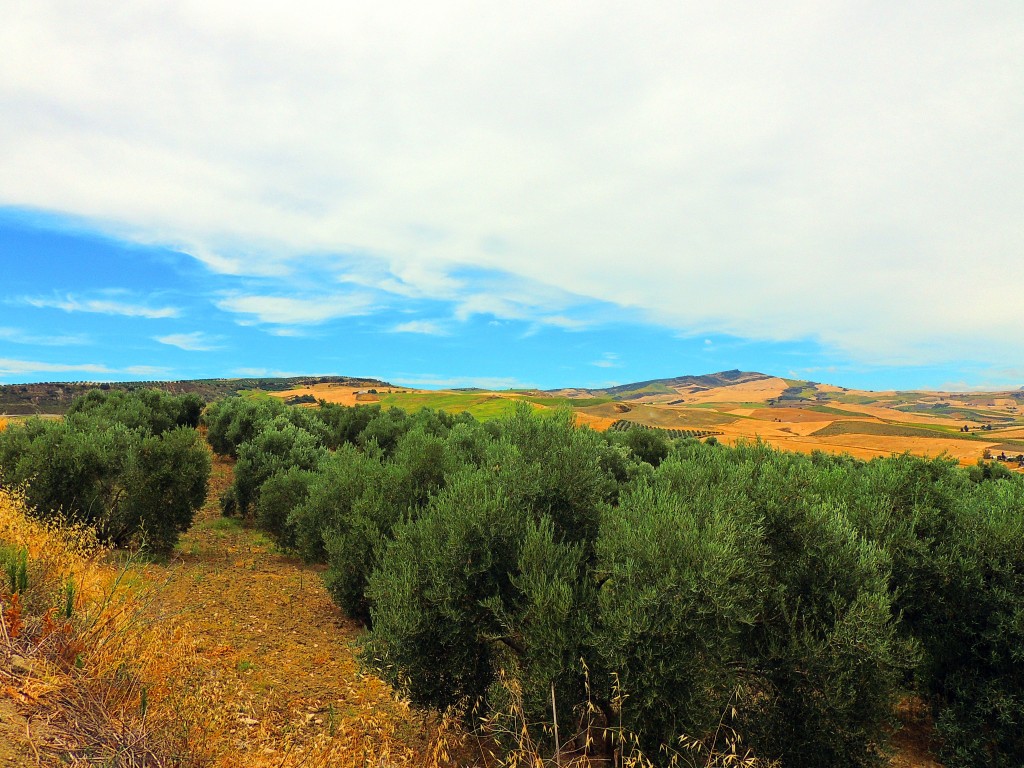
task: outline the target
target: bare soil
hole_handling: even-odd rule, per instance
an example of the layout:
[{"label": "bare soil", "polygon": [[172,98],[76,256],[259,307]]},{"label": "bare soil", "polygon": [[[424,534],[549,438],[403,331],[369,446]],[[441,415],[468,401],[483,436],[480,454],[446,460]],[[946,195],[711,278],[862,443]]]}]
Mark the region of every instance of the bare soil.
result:
[{"label": "bare soil", "polygon": [[282,554],[262,534],[221,516],[217,502],[220,492],[231,483],[231,464],[216,459],[208,501],[190,531],[182,537],[177,558],[165,566],[151,566],[149,576],[159,584],[159,614],[154,620],[184,622],[190,627],[204,678],[194,683],[205,691],[215,691],[220,698],[217,721],[198,725],[192,742],[201,744],[217,765],[252,765],[273,755],[334,739],[394,753],[396,765],[415,764],[414,756],[425,754],[436,726],[432,718],[401,702],[384,682],[360,671],[356,658],[359,627],[340,613],[324,589],[319,570]]}]

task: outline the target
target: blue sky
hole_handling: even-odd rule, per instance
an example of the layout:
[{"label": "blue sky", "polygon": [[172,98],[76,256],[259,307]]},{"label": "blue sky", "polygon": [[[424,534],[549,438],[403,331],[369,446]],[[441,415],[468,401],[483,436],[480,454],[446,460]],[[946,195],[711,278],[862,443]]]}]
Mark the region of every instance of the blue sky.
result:
[{"label": "blue sky", "polygon": [[592,386],[737,368],[866,388],[1015,388],[1024,384],[1024,336],[1019,332],[1024,232],[1024,72],[1018,64],[1024,23],[1022,4],[847,3],[715,4],[522,3],[509,8],[453,2],[358,5],[298,0],[285,9],[214,1],[160,8],[42,1],[6,7],[0,34],[0,374],[0,382],[306,374],[368,375],[415,386]]}]

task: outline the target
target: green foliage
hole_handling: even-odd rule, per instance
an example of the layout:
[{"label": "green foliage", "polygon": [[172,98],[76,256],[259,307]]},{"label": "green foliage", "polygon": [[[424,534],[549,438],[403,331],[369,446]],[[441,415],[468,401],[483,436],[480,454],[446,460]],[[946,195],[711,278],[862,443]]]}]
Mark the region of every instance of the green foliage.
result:
[{"label": "green foliage", "polygon": [[177,542],[179,534],[187,530],[192,522],[195,512],[204,503],[211,466],[209,455],[195,430],[181,427],[170,431],[161,436],[145,435],[124,458],[118,485],[120,496],[111,504],[100,528],[101,533],[114,542],[122,543],[136,539],[150,550],[162,554],[169,553]]},{"label": "green foliage", "polygon": [[28,551],[23,548],[14,548],[0,541],[0,572],[5,573],[7,590],[11,594],[27,592],[28,587]]},{"label": "green foliage", "polygon": [[194,394],[176,396],[156,389],[143,389],[130,392],[119,390],[103,390],[97,389],[75,399],[67,411],[67,418],[73,418],[78,414],[86,416],[91,423],[105,422],[121,424],[129,428],[140,429],[159,435],[176,427],[194,428],[198,426],[203,406],[202,400]]},{"label": "green foliage", "polygon": [[642,746],[651,753],[683,733],[696,735],[712,732],[738,681],[733,662],[740,657],[744,633],[757,615],[763,557],[751,543],[759,540],[758,527],[736,507],[745,503],[736,493],[681,495],[660,482],[656,488],[642,482],[624,493],[618,506],[606,513],[597,545],[597,571],[603,581],[598,600],[599,631],[592,637],[601,669],[617,674],[626,699],[621,714],[627,729],[642,736]]},{"label": "green foliage", "polygon": [[157,554],[171,551],[180,533],[188,528],[196,510],[203,502],[210,470],[209,454],[195,429],[177,424],[173,417],[188,421],[191,407],[189,399],[144,390],[131,393],[113,391],[87,394],[84,405],[74,404],[63,421],[28,420],[25,425],[0,432],[0,473],[5,483],[26,485],[27,500],[38,515],[83,522],[95,528],[101,537],[116,545],[142,544]]},{"label": "green foliage", "polygon": [[[255,402],[208,409],[211,437],[240,456],[229,503],[255,512],[258,525],[309,560],[325,563],[327,589],[348,614],[370,623],[362,658],[417,705],[499,707],[500,677],[515,679],[527,719],[549,720],[553,684],[565,732],[590,696],[606,720],[623,723],[652,755],[684,733],[714,747],[723,710],[758,755],[797,768],[882,765],[896,693],[911,684],[934,708],[949,767],[1021,765],[1024,702],[1024,483],[995,462],[963,470],[950,460],[899,456],[865,462],[846,456],[784,454],[760,443],[725,446],[638,427],[603,435],[574,426],[571,408],[540,415],[522,400],[506,416],[483,424],[441,411],[329,406],[298,410]],[[30,424],[0,455],[16,455],[42,427]],[[69,468],[89,465],[90,445],[71,444]],[[129,440],[123,427],[103,437],[112,445]]]},{"label": "green foliage", "polygon": [[354,446],[346,445],[328,457],[321,465],[318,472],[311,478],[306,500],[293,509],[285,521],[299,554],[309,562],[323,562],[327,559],[323,538],[331,531],[336,530],[351,517],[353,504],[361,497],[374,474],[380,470],[380,455],[360,452]]},{"label": "green foliage", "polygon": [[207,439],[215,452],[221,455],[237,457],[238,447],[251,440],[262,428],[268,422],[276,416],[284,413],[286,406],[275,398],[267,398],[255,399],[239,397],[232,397],[209,404],[203,416],[203,420],[207,427]]},{"label": "green foliage", "polygon": [[655,467],[659,466],[669,453],[670,445],[668,439],[663,435],[661,430],[644,429],[630,429],[624,433],[624,443],[638,460],[643,461]]},{"label": "green foliage", "polygon": [[384,551],[379,568],[371,574],[368,595],[373,606],[373,629],[363,655],[395,685],[406,685],[414,702],[439,707],[461,705],[467,709],[493,685],[498,668],[514,669],[528,683],[528,710],[543,715],[549,682],[575,699],[580,693],[579,661],[588,615],[587,581],[582,578],[585,558],[582,546],[557,541],[561,537],[549,517],[536,518],[495,487],[486,469],[459,473],[432,501],[420,519],[400,526]]},{"label": "green foliage", "polygon": [[[295,510],[307,500],[310,487],[317,473],[298,467],[291,467],[273,474],[262,484],[255,510],[255,519],[258,526],[272,536],[280,546],[291,549],[296,547],[294,529],[289,523],[289,519]],[[225,514],[235,514],[237,510],[237,500],[232,489],[226,503],[231,505],[231,510],[225,510]]]},{"label": "green foliage", "polygon": [[252,439],[239,445],[233,484],[237,515],[246,516],[259,497],[261,487],[273,475],[293,468],[308,471],[315,470],[328,454],[318,438],[305,429],[294,424],[285,415],[278,415],[266,423]]},{"label": "green foliage", "polygon": [[955,500],[948,518],[932,526],[940,534],[926,540],[923,554],[907,585],[908,599],[916,608],[908,620],[926,652],[919,677],[935,703],[937,728],[944,742],[943,757],[950,768],[984,765],[1007,768],[1024,764],[1024,543],[1024,488],[1020,482],[983,483]]}]

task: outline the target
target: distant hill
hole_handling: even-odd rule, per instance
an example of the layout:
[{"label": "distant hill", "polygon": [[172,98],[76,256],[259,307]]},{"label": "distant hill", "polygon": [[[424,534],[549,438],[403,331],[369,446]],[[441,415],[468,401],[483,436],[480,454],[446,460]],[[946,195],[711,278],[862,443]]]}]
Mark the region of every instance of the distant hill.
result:
[{"label": "distant hill", "polygon": [[246,390],[283,391],[316,384],[335,384],[358,387],[391,387],[388,383],[377,379],[339,376],[305,376],[284,378],[227,378],[169,381],[117,382],[53,382],[0,385],[0,415],[63,414],[74,398],[93,389],[131,390],[149,388],[162,390],[175,394],[194,393],[208,402]]},{"label": "distant hill", "polygon": [[688,375],[636,382],[597,389],[571,389],[551,390],[551,392],[566,395],[597,397],[609,397],[621,400],[627,400],[657,396],[675,396],[682,390],[696,392],[701,390],[716,389],[759,381],[773,380],[777,377],[757,372],[747,372],[735,369],[716,373],[700,375]]},{"label": "distant hill", "polygon": [[663,387],[672,390],[683,387],[696,387],[713,388],[730,386],[748,382],[775,378],[766,374],[755,372],[744,372],[737,369],[702,375],[686,375],[677,377],[651,380],[612,387],[602,390],[595,390],[614,396],[644,389]]}]

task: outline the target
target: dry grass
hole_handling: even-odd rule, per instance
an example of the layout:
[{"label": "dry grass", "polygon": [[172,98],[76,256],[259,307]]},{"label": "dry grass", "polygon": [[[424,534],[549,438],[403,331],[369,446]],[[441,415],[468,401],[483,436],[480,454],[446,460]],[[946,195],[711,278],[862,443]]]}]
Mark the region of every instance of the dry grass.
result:
[{"label": "dry grass", "polygon": [[181,745],[175,738],[177,715],[170,706],[181,671],[189,665],[188,644],[180,628],[149,626],[142,619],[149,593],[141,584],[135,562],[116,565],[87,528],[60,528],[31,519],[19,494],[0,489],[0,541],[8,552],[27,554],[27,589],[6,581],[0,591],[0,691],[14,703],[27,724],[22,746],[38,764],[92,764],[103,761],[122,766],[171,765]]},{"label": "dry grass", "polygon": [[[28,552],[29,589],[17,592],[0,588],[0,764],[155,766],[224,766],[395,768],[445,765],[449,756],[451,724],[414,711],[377,678],[360,675],[349,633],[337,632],[340,619],[315,575],[276,553],[253,532],[204,518],[192,536],[206,550],[163,566],[130,559],[117,564],[84,528],[60,529],[31,520],[19,495],[0,490],[0,539],[7,551]],[[64,617],[67,583],[76,584],[69,619]],[[267,569],[254,564],[265,555]],[[296,586],[302,601],[291,599]]]},{"label": "dry grass", "polygon": [[231,463],[216,459],[208,499],[191,530],[182,538],[178,556],[168,563],[148,566],[145,577],[157,586],[149,617],[152,624],[187,627],[197,662],[178,686],[181,740],[187,743],[190,765],[232,768],[247,766],[274,768],[331,766],[412,768],[444,765],[450,723],[413,709],[378,678],[361,672],[354,654],[359,628],[339,613],[322,585],[319,571],[279,552],[261,533],[220,515],[216,498],[231,481]]}]

